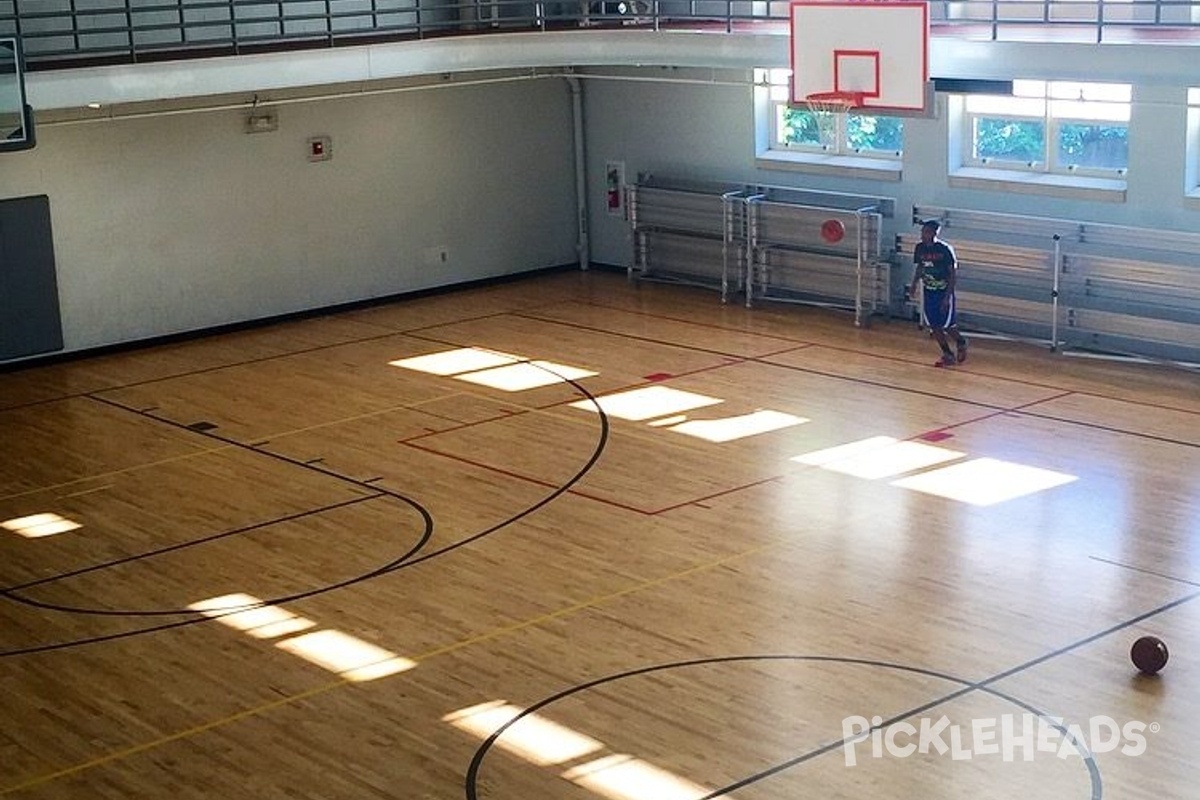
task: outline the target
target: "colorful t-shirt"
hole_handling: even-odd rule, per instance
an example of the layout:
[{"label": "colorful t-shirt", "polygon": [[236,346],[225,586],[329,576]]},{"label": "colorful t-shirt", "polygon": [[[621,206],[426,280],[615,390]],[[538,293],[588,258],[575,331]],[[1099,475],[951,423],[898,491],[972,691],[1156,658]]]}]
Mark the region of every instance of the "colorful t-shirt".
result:
[{"label": "colorful t-shirt", "polygon": [[924,268],[921,277],[924,291],[945,291],[949,286],[950,275],[956,266],[956,256],[952,248],[944,242],[936,239],[930,243],[918,242],[914,249],[914,263]]}]

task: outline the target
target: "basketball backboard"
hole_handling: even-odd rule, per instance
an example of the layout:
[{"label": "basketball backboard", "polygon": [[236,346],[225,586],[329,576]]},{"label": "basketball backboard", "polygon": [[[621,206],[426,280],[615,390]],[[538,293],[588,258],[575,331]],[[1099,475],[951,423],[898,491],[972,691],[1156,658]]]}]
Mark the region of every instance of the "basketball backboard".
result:
[{"label": "basketball backboard", "polygon": [[14,37],[0,37],[0,152],[28,149],[34,146],[33,117],[25,98],[23,68],[19,40]]},{"label": "basketball backboard", "polygon": [[928,65],[929,23],[927,3],[904,0],[877,2],[834,2],[822,0],[794,0],[790,5],[792,80],[791,104],[803,107],[810,96],[836,92],[857,95],[856,104],[860,108],[925,113],[928,99],[929,69]]}]

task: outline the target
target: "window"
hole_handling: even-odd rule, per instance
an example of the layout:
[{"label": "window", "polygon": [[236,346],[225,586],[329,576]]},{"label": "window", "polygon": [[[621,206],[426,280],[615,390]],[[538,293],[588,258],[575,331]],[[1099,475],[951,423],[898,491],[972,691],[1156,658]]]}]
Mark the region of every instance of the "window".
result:
[{"label": "window", "polygon": [[1194,206],[1200,199],[1200,87],[1190,87],[1187,91],[1187,106],[1186,129],[1187,136],[1184,189],[1190,201]]},{"label": "window", "polygon": [[896,117],[872,114],[817,111],[789,106],[791,71],[786,69],[756,69],[755,82],[769,90],[770,118],[769,149],[779,151],[899,160],[903,151],[903,119]]},{"label": "window", "polygon": [[1112,178],[1125,175],[1128,165],[1128,127],[1131,99],[1131,86],[1127,84],[1110,84],[1016,80],[1012,96],[966,95],[964,109],[965,165],[999,169]]}]

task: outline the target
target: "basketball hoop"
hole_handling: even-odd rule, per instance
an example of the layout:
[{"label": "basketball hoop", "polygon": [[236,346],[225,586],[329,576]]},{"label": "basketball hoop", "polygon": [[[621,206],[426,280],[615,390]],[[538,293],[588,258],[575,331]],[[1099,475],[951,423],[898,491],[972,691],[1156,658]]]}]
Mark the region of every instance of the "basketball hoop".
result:
[{"label": "basketball hoop", "polygon": [[837,128],[837,115],[846,113],[862,105],[865,94],[861,92],[831,91],[808,94],[805,98],[805,103],[818,128],[821,146],[826,150],[837,149],[835,139]]},{"label": "basketball hoop", "polygon": [[811,93],[805,97],[805,102],[811,112],[818,113],[844,113],[862,105],[866,93],[861,92],[839,91]]}]

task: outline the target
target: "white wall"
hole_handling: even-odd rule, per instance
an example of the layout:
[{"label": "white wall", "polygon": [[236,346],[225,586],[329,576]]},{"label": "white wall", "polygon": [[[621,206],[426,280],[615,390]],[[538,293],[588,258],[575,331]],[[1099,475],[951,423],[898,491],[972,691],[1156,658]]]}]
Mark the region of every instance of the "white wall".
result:
[{"label": "white wall", "polygon": [[[1134,83],[1134,100],[1130,132],[1130,170],[1124,202],[1075,199],[1011,191],[1011,187],[988,189],[951,187],[949,179],[949,135],[945,96],[940,96],[937,119],[906,119],[903,175],[900,181],[874,181],[760,167],[755,158],[753,92],[747,70],[732,69],[713,74],[711,84],[694,81],[702,73],[650,67],[633,69],[596,68],[585,82],[589,173],[600,176],[605,159],[624,160],[630,177],[647,170],[660,176],[821,189],[896,198],[894,229],[910,230],[908,212],[914,203],[1184,231],[1200,230],[1200,201],[1185,197],[1186,133],[1186,87],[1200,84],[1200,45],[1189,48],[1124,45],[1082,47],[1037,43],[955,42],[939,56],[935,40],[934,74],[942,77],[1076,79]],[[628,237],[616,224],[593,212],[593,259],[626,265],[631,257]]]},{"label": "white wall", "polygon": [[[754,127],[752,90],[745,70],[721,76],[724,83],[690,83],[693,72],[657,68],[638,71],[622,70],[616,75],[583,77],[583,84],[590,196],[595,197],[607,161],[624,161],[627,181],[634,182],[640,172],[685,179],[754,181]],[[609,216],[601,204],[591,203],[592,261],[626,267],[632,259],[632,242],[625,219]]]},{"label": "white wall", "polygon": [[[0,158],[0,196],[49,195],[66,351],[85,349],[476,279],[571,263],[577,261],[571,108],[568,86],[561,78],[530,79],[484,86],[458,86],[279,106],[278,131],[249,135],[243,132],[243,111],[213,111],[112,121],[40,126],[36,149]],[[332,160],[314,163],[307,161],[307,139],[318,134],[332,137]]]},{"label": "white wall", "polygon": [[[47,193],[51,203],[67,351],[78,350],[577,261],[571,94],[564,79],[528,73],[521,80],[474,86],[461,85],[279,106],[279,131],[251,136],[242,132],[243,111],[221,111],[39,127],[37,149],[0,157],[0,198]],[[1120,204],[949,186],[946,117],[908,120],[903,180],[884,182],[761,168],[756,159],[751,66],[788,66],[788,37],[607,32],[479,37],[487,46],[460,40],[436,52],[451,63],[513,68],[539,59],[555,66],[580,58],[583,88],[590,257],[593,263],[626,266],[632,260],[628,225],[603,207],[605,162],[622,161],[630,181],[639,173],[843,191],[896,198],[896,228],[908,228],[907,210],[916,203],[1184,230],[1200,227],[1200,200],[1184,198],[1186,87],[1200,82],[1194,66],[1200,47],[935,41],[931,61],[934,76],[988,78],[1083,78],[1135,84],[1128,193]],[[78,72],[78,82],[50,72],[39,89],[46,98],[103,91],[140,87],[147,97],[178,97],[185,61],[174,72],[138,83],[139,67]],[[400,43],[372,48],[363,56],[384,75],[432,70],[425,48]],[[314,164],[306,160],[306,139],[320,133],[333,137],[333,160]],[[269,65],[247,62],[257,68],[230,87],[243,89]]]}]

